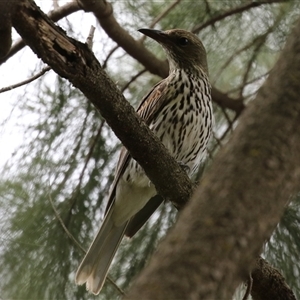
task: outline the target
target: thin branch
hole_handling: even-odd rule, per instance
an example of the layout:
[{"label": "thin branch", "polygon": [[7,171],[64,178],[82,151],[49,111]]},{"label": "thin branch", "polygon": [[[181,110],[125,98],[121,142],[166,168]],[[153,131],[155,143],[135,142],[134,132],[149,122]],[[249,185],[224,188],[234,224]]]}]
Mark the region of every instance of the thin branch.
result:
[{"label": "thin branch", "polygon": [[53,5],[54,9],[58,9],[59,7],[58,0],[53,0]]},{"label": "thin branch", "polygon": [[114,288],[118,290],[121,295],[125,296],[126,294],[115,282],[111,277],[109,274],[106,278],[114,287]]},{"label": "thin branch", "polygon": [[212,12],[209,1],[208,0],[204,0],[206,13],[211,17],[212,17]]},{"label": "thin branch", "polygon": [[253,284],[253,279],[251,273],[249,273],[249,276],[247,282],[247,286],[245,294],[242,299],[243,300],[247,300],[251,293],[252,288]]},{"label": "thin branch", "polygon": [[[227,135],[231,130],[232,129],[231,126],[228,126],[220,138],[217,138],[215,135],[215,133],[213,136],[216,142],[216,143],[212,148],[208,150],[208,152],[211,158],[213,157],[212,153],[216,150],[218,146],[221,147],[223,146],[222,142],[226,137]],[[234,123],[238,119],[238,115],[236,114],[232,122],[233,125]]]},{"label": "thin branch", "polygon": [[72,210],[76,202],[77,197],[80,190],[84,175],[87,168],[87,166],[92,157],[92,155],[99,139],[101,135],[102,130],[105,123],[105,120],[103,119],[99,126],[99,127],[90,147],[90,148],[85,160],[84,165],[80,173],[78,182],[73,192],[69,201],[70,203],[69,215],[67,219],[68,220],[70,219],[72,212]]},{"label": "thin branch", "polygon": [[259,52],[259,49],[263,46],[264,42],[263,40],[261,43],[256,46],[251,56],[246,65],[245,72],[243,76],[241,87],[239,94],[239,97],[243,97],[243,93],[247,82],[247,80],[249,76],[250,70],[251,72],[252,65],[256,58]]},{"label": "thin branch", "polygon": [[[236,92],[241,90],[242,89],[246,86],[251,84],[263,78],[268,76],[270,72],[270,71],[267,72],[250,80],[244,84],[239,85],[239,86],[232,89],[227,92],[227,94],[231,94],[236,93]],[[243,96],[243,98],[248,97],[248,94],[247,96]]]},{"label": "thin branch", "polygon": [[[76,239],[70,232],[67,227],[66,227],[55,206],[52,199],[50,193],[48,198],[53,210],[55,215],[57,219],[61,225],[63,229],[67,235],[76,246],[77,247],[78,247],[85,255],[86,251],[80,244]],[[125,295],[125,293],[115,282],[110,276],[107,276],[107,279],[121,295]]]},{"label": "thin branch", "polygon": [[176,0],[173,2],[160,13],[152,22],[149,27],[150,28],[154,28],[155,25],[163,18],[175,7],[182,1],[180,0]]},{"label": "thin branch", "polygon": [[40,77],[50,70],[52,69],[48,66],[44,68],[40,71],[40,72],[29,78],[25,80],[15,84],[5,87],[0,89],[0,93],[1,93],[13,90],[14,89],[20,87],[29,83],[32,82]]},{"label": "thin branch", "polygon": [[[258,93],[256,98],[239,119],[239,123],[230,140],[216,155],[189,204],[180,214],[176,224],[161,243],[158,253],[152,258],[147,267],[135,281],[126,299],[197,299],[229,299],[240,282],[249,272],[266,239],[271,236],[291,196],[298,191],[300,176],[299,168],[300,162],[300,132],[297,126],[300,120],[300,104],[298,95],[300,74],[299,64],[300,34],[300,19],[291,33],[279,58],[268,79]],[[264,286],[266,294],[258,299],[296,299],[291,297],[274,295],[276,280],[272,285]],[[253,280],[252,297],[254,293],[254,272],[252,272]],[[263,283],[258,277],[258,284]],[[267,293],[273,296],[267,298]]]},{"label": "thin branch", "polygon": [[[154,28],[155,25],[163,18],[175,7],[182,1],[180,0],[176,0],[173,2],[160,13],[152,22],[148,27],[150,28]],[[146,36],[143,36],[140,40],[142,43],[145,40]]]},{"label": "thin branch", "polygon": [[222,112],[225,117],[226,120],[232,132],[233,129],[232,127],[233,123],[233,122],[230,118],[225,108],[223,107],[221,107]]},{"label": "thin branch", "polygon": [[128,88],[130,84],[143,74],[147,71],[147,69],[143,69],[140,71],[135,75],[122,87],[121,92],[124,93],[124,91]]},{"label": "thin branch", "polygon": [[95,29],[95,26],[91,26],[88,37],[87,38],[86,42],[89,48],[92,50],[93,46],[93,41]]},{"label": "thin branch", "polygon": [[258,7],[265,4],[279,3],[283,2],[287,2],[290,0],[269,0],[271,1],[252,2],[248,3],[222,13],[207,21],[202,24],[195,26],[192,30],[194,33],[198,32],[207,27],[213,25],[217,22],[222,20],[232,15],[238,14],[253,8]]},{"label": "thin branch", "polygon": [[65,225],[57,210],[56,209],[50,194],[50,192],[48,198],[50,202],[56,217],[61,225],[63,229],[67,235],[78,248],[84,253],[86,253],[85,249],[80,245],[80,244],[70,232],[66,226]]},{"label": "thin branch", "polygon": [[117,44],[115,47],[111,49],[103,63],[102,66],[103,69],[107,68],[107,64],[109,59],[112,55],[119,47]]},{"label": "thin branch", "polygon": [[215,77],[214,82],[213,80],[212,84],[215,84],[219,78],[228,66],[232,61],[234,59],[240,54],[245,51],[251,48],[261,36],[259,36],[250,41],[251,42],[245,45],[245,46],[238,50],[233,53],[225,62],[222,66],[221,65],[220,71]]},{"label": "thin branch", "polygon": [[13,13],[15,9],[17,2],[17,0],[11,0],[9,1],[0,1],[0,41],[1,39],[0,48],[0,57],[6,56],[10,49],[12,42],[12,27],[11,16]]},{"label": "thin branch", "polygon": [[[92,0],[80,0],[80,3],[86,12],[93,12],[102,27],[110,38],[114,41],[127,52],[127,54],[131,56],[139,62],[150,72],[163,78],[165,78],[168,74],[168,63],[159,59],[146,48],[141,42],[134,39],[116,20],[113,14],[113,9],[111,3],[103,0],[96,1]],[[212,95],[213,101],[224,107],[231,109],[239,113],[244,109],[243,99],[234,99],[229,97],[225,94],[213,87],[212,90]],[[106,67],[107,58],[104,64]]]}]

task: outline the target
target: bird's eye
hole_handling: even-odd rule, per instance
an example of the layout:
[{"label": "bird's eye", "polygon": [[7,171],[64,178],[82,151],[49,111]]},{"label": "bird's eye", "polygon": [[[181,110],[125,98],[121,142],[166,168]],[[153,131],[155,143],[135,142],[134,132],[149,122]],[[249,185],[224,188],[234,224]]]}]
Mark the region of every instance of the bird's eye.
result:
[{"label": "bird's eye", "polygon": [[186,38],[183,37],[178,39],[178,43],[182,46],[185,46],[189,44],[189,40]]}]

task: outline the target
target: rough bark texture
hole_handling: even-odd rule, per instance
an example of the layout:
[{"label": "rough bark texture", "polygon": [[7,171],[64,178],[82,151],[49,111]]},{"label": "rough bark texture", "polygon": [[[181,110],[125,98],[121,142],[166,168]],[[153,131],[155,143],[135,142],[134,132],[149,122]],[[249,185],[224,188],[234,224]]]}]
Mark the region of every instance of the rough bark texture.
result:
[{"label": "rough bark texture", "polygon": [[[298,88],[300,80],[300,43],[297,39],[300,34],[300,25],[293,33],[281,58],[254,102],[242,117],[231,141],[219,154],[194,197],[192,202],[182,214],[177,225],[162,246],[157,256],[129,294],[128,299],[229,299],[237,285],[245,278],[260,250],[265,238],[269,236],[280,218],[283,208],[289,197],[296,190],[300,177],[300,135],[299,126],[300,105]],[[178,166],[148,129],[136,116],[131,108],[104,72],[87,46],[65,36],[64,32],[53,24],[35,5],[31,0],[20,0],[12,21],[14,26],[29,46],[60,75],[66,78],[82,91],[99,110],[124,144],[144,168],[152,181],[163,195],[167,195],[180,207],[188,199],[191,192],[191,183]],[[243,110],[243,106],[235,111]]]},{"label": "rough bark texture", "polygon": [[[81,9],[77,3],[78,2],[70,2],[59,8],[54,11],[49,12],[48,16],[53,22],[57,21]],[[0,65],[5,62],[11,57],[23,48],[25,45],[24,41],[22,39],[18,41],[17,41],[2,58],[0,55]],[[11,15],[11,12],[14,8],[14,6],[10,5],[11,6],[7,6]],[[20,0],[11,1],[13,0],[7,0],[7,2],[14,2],[16,3]],[[6,22],[5,20],[3,23]],[[1,6],[0,9],[1,11]]]},{"label": "rough bark texture", "polygon": [[11,46],[12,41],[11,34],[11,29],[12,25],[11,20],[11,15],[13,12],[17,1],[15,0],[4,0],[0,1],[0,54],[0,58],[5,56],[9,51]]},{"label": "rough bark texture", "polygon": [[[112,81],[106,74],[93,54],[86,45],[66,36],[64,32],[57,26],[30,0],[20,1],[12,20],[15,28],[25,41],[39,57],[61,76],[68,79],[74,86],[80,89],[84,94],[97,108],[118,137],[130,152],[133,157],[141,164],[150,179],[156,187],[159,193],[172,201],[176,207],[181,208],[188,200],[192,192],[192,184],[186,174],[178,165],[158,139],[140,119]],[[165,178],[169,178],[166,182]]]},{"label": "rough bark texture", "polygon": [[287,284],[284,278],[279,271],[271,266],[264,260],[264,259],[260,258],[256,260],[255,268],[252,272],[253,284],[252,288],[251,293],[253,300],[281,300],[283,299],[288,300],[297,300],[294,294]]},{"label": "rough bark texture", "polygon": [[255,100],[243,114],[230,142],[221,150],[203,179],[199,188],[181,214],[177,223],[160,247],[148,266],[134,284],[126,299],[210,299],[230,299],[235,289],[241,281],[245,279],[261,249],[264,242],[271,234],[279,220],[290,197],[299,187],[300,177],[300,106],[299,93],[300,71],[300,24],[299,22],[287,42],[286,46],[278,62],[264,85],[260,90]]}]

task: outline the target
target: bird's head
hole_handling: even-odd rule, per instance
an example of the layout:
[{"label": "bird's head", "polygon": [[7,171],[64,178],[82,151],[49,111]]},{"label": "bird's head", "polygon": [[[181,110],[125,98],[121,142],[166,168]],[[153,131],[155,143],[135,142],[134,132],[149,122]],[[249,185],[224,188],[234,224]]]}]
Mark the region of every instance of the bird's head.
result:
[{"label": "bird's head", "polygon": [[161,31],[152,29],[139,29],[140,32],[149,37],[160,43],[165,50],[167,54],[171,70],[179,68],[182,69],[188,69],[192,71],[195,69],[199,71],[199,68],[207,74],[208,74],[207,60],[206,55],[206,51],[202,43],[198,37],[194,34],[190,32],[180,29],[174,29],[165,31]]}]

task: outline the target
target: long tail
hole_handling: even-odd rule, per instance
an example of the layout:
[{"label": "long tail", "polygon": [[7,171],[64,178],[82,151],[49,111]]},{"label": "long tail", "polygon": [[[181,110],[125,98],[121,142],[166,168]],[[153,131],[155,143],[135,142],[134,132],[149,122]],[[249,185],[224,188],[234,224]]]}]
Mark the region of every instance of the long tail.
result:
[{"label": "long tail", "polygon": [[95,294],[99,294],[100,291],[103,286],[111,263],[121,241],[124,235],[128,222],[126,222],[117,228],[113,223],[111,216],[113,211],[113,207],[111,207],[106,215],[103,223],[91,245],[87,252],[78,269],[75,278],[76,284],[82,285],[86,282],[87,286],[87,290]]}]

